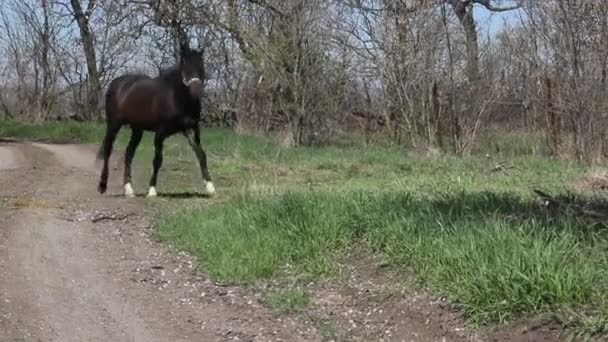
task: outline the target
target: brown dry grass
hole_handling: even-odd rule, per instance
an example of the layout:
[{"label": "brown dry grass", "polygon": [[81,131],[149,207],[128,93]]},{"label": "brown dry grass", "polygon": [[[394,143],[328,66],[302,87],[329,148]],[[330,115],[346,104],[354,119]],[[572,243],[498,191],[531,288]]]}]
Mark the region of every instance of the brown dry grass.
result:
[{"label": "brown dry grass", "polygon": [[18,199],[11,202],[11,206],[15,207],[16,208],[29,208],[50,209],[61,209],[62,207],[61,205],[55,204],[45,201],[30,199]]}]

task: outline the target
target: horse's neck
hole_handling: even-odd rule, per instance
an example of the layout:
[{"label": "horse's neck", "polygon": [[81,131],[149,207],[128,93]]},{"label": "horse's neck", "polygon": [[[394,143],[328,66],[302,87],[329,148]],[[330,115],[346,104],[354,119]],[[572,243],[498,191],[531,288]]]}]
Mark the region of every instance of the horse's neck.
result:
[{"label": "horse's neck", "polygon": [[200,98],[192,98],[188,92],[186,91],[185,95],[187,99],[183,102],[184,104],[185,110],[190,114],[196,115],[200,115],[201,106],[201,102]]},{"label": "horse's neck", "polygon": [[200,98],[192,98],[189,93],[188,89],[182,82],[180,73],[178,68],[173,67],[163,71],[158,77],[168,84],[174,90],[173,95],[177,103],[182,106],[182,110],[191,115],[200,115],[201,103]]},{"label": "horse's neck", "polygon": [[187,114],[194,116],[199,116],[201,109],[201,101],[199,97],[195,98],[191,96],[187,87],[180,82],[180,84],[177,89],[174,95],[176,98],[176,102],[182,106],[182,110]]}]

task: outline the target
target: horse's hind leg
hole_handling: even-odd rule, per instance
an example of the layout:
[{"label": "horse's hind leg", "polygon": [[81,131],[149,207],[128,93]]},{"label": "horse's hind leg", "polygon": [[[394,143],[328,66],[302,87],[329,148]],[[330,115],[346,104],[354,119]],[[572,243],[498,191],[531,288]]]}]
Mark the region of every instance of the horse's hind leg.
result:
[{"label": "horse's hind leg", "polygon": [[121,124],[108,121],[107,123],[105,136],[103,140],[101,148],[98,156],[103,158],[103,168],[101,174],[100,180],[98,186],[98,192],[102,194],[106,192],[107,188],[107,184],[109,173],[109,159],[112,152],[114,142],[119,131],[121,127]]},{"label": "horse's hind leg", "polygon": [[160,131],[155,134],[154,141],[155,153],[153,161],[153,172],[152,176],[150,180],[150,186],[149,191],[147,197],[157,197],[156,186],[158,173],[162,165],[163,159],[163,146],[166,135]]},{"label": "horse's hind leg", "polygon": [[134,156],[136,150],[141,140],[143,135],[143,129],[132,128],[132,133],[128,145],[126,149],[125,158],[124,176],[123,183],[125,196],[129,197],[133,197],[135,196],[133,188],[131,184],[131,168],[132,160]]}]

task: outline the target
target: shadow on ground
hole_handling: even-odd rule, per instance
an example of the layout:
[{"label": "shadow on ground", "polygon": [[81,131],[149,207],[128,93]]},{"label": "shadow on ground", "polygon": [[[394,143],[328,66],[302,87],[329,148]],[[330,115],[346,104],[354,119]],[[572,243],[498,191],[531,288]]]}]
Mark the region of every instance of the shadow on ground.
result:
[{"label": "shadow on ground", "polygon": [[[192,192],[177,192],[173,193],[161,192],[157,196],[161,198],[176,199],[199,199],[210,198],[212,197],[204,193]],[[119,198],[128,198],[123,194],[112,194],[108,197]],[[138,198],[146,198],[147,193],[140,193],[135,195]]]},{"label": "shadow on ground", "polygon": [[424,210],[432,210],[451,221],[455,221],[465,218],[477,217],[481,218],[487,215],[497,215],[513,221],[528,221],[532,220],[550,225],[559,221],[570,220],[577,226],[588,228],[592,227],[598,230],[608,228],[608,197],[604,194],[596,194],[592,195],[586,194],[562,193],[554,196],[535,189],[529,198],[509,193],[483,192],[477,192],[446,195],[426,203],[418,203],[419,209]]}]

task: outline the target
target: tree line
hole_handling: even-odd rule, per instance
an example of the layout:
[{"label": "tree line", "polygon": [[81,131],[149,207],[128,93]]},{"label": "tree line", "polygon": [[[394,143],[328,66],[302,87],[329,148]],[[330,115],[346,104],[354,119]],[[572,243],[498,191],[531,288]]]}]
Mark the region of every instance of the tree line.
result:
[{"label": "tree line", "polygon": [[[175,61],[180,43],[204,47],[207,74],[204,117],[208,125],[229,125],[238,130],[279,135],[290,145],[322,144],[344,130],[361,129],[367,142],[378,133],[394,144],[405,144],[432,152],[452,152],[462,156],[470,154],[481,133],[488,130],[523,130],[543,133],[548,153],[557,156],[571,156],[591,162],[608,154],[608,88],[606,84],[608,61],[608,2],[600,0],[180,0],[4,0],[0,9],[0,116],[36,121],[55,119],[96,120],[102,118],[104,90],[111,79],[124,72],[140,71],[152,75]],[[480,29],[479,14],[508,13],[510,20],[492,35]]]}]

